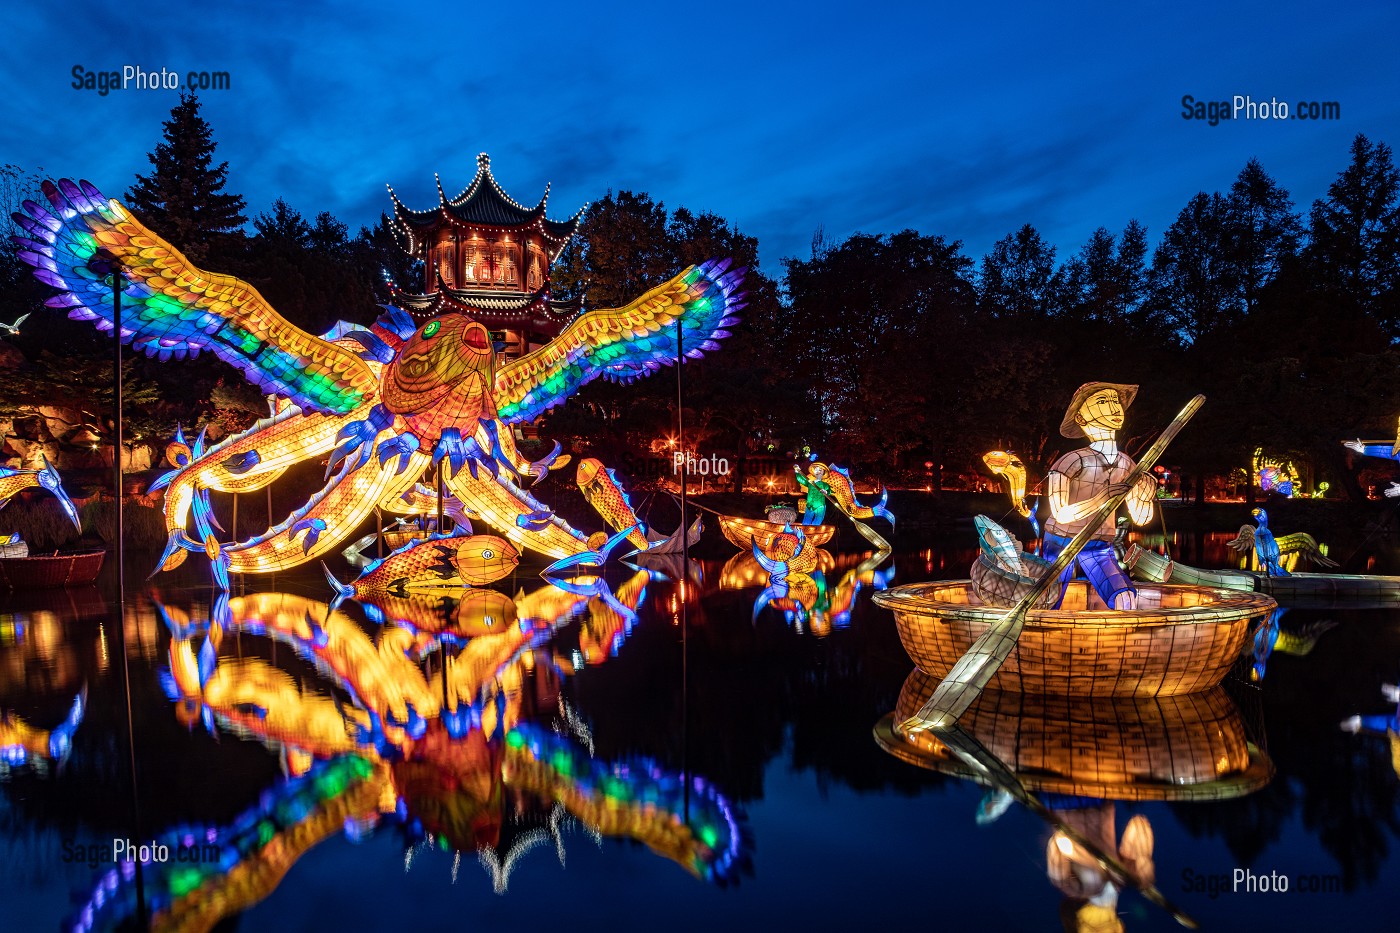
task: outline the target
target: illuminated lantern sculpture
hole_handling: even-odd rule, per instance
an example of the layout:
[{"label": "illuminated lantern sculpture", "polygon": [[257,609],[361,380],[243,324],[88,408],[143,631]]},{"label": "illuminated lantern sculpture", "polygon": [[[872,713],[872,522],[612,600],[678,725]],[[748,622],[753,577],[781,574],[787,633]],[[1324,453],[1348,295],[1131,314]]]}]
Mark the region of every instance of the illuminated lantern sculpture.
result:
[{"label": "illuminated lantern sculpture", "polygon": [[[42,488],[54,494],[65,514],[72,522],[75,528],[82,529],[76,507],[62,487],[60,477],[47,460],[41,457],[42,465],[40,470],[16,470],[0,466],[0,508],[4,507],[15,494],[26,488]],[[3,555],[13,557],[28,555],[28,546],[19,540],[19,535],[15,534],[5,541],[0,542],[0,547],[7,549]]]},{"label": "illuminated lantern sculpture", "polygon": [[888,491],[882,489],[880,501],[874,506],[864,506],[856,498],[849,472],[836,465],[829,466],[814,459],[804,474],[800,466],[794,465],[794,473],[799,486],[805,490],[803,525],[821,525],[824,519],[827,499],[833,501],[844,514],[853,519],[883,518],[894,525],[894,517],[886,507]]},{"label": "illuminated lantern sculpture", "polygon": [[[1093,381],[1082,386],[1074,393],[1059,430],[1064,437],[1087,437],[1090,445],[1059,457],[1045,479],[1052,518],[1046,522],[1043,555],[1050,562],[1063,549],[1136,466],[1134,460],[1117,448],[1116,433],[1123,426],[1124,412],[1134,400],[1138,386]],[[1115,609],[1136,609],[1136,589],[1116,560],[1113,547],[1115,522],[1109,515],[1061,578],[1065,586],[1073,577],[1076,567],[1082,570],[1104,602]],[[1152,519],[1157,489],[1156,481],[1148,474],[1139,476],[1125,503],[1134,524],[1143,525]]]},{"label": "illuminated lantern sculpture", "polygon": [[1027,473],[1024,463],[1016,454],[1005,451],[996,450],[983,454],[983,462],[992,472],[1002,477],[1007,481],[1010,498],[1014,509],[1030,522],[1034,536],[1038,536],[1040,529],[1035,513],[1036,507],[1026,505]]},{"label": "illuminated lantern sculpture", "polygon": [[1339,565],[1324,554],[1317,542],[1310,534],[1300,532],[1278,537],[1269,529],[1267,512],[1260,508],[1254,508],[1251,514],[1258,526],[1242,525],[1236,538],[1226,543],[1233,550],[1242,554],[1254,551],[1260,566],[1269,576],[1288,576],[1289,572],[1281,563],[1283,557],[1293,554],[1299,555],[1323,567],[1335,568]]},{"label": "illuminated lantern sculpture", "polygon": [[[678,361],[678,326],[689,358],[717,349],[742,304],[742,270],[721,259],[694,266],[620,309],[593,309],[574,318],[554,339],[521,357],[500,365],[488,329],[461,313],[445,313],[420,325],[392,306],[368,329],[341,323],[320,338],[302,331],[278,315],[252,285],[231,276],[203,271],[90,184],[63,180],[42,185],[50,207],[27,201],[15,218],[26,234],[14,237],[20,257],[40,280],[61,291],[46,303],[108,331],[113,327],[111,266],[119,266],[123,310],[121,340],[161,361],[211,351],[277,399],[275,415],[213,446],[176,444],[167,454],[174,469],[157,482],[167,492],[164,570],[177,565],[192,551],[208,553],[222,586],[230,573],[274,572],[326,554],[379,506],[391,505],[413,490],[429,467],[441,463],[448,490],[463,506],[516,545],[557,559],[593,553],[587,539],[526,490],[567,460],[554,452],[529,463],[516,450],[511,426],[532,420],[599,376],[626,383]],[[214,535],[208,492],[245,492],[265,487],[296,462],[329,456],[326,485],[281,523],[245,541],[220,543]]]},{"label": "illuminated lantern sculpture", "polygon": [[[1344,446],[1356,453],[1366,456],[1392,460],[1400,460],[1400,438],[1393,444],[1367,444],[1358,438],[1352,441],[1343,442]],[[1400,483],[1392,482],[1384,492],[1385,496],[1391,498],[1400,497]],[[1326,484],[1320,484],[1320,489]]]},{"label": "illuminated lantern sculpture", "polygon": [[405,596],[411,592],[462,588],[494,582],[510,574],[518,564],[519,553],[511,544],[495,535],[460,535],[438,536],[412,541],[383,559],[369,563],[358,578],[349,584],[341,584],[325,569],[327,578],[341,598],[371,594],[387,594]]}]

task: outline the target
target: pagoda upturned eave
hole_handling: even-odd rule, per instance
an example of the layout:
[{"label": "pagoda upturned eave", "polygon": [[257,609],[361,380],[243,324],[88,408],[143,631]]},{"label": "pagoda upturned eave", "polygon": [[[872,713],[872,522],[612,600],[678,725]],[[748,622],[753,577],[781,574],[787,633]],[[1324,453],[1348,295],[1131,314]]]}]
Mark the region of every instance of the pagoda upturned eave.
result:
[{"label": "pagoda upturned eave", "polygon": [[509,233],[530,229],[537,230],[548,246],[549,257],[552,262],[576,233],[587,205],[566,220],[554,220],[545,216],[549,194],[549,185],[533,209],[520,204],[503,191],[491,173],[489,156],[480,154],[476,176],[462,192],[448,200],[438,179],[437,186],[439,204],[434,208],[422,211],[410,209],[401,202],[391,186],[387,186],[393,202],[395,218],[409,236],[447,227],[502,233]]},{"label": "pagoda upturned eave", "polygon": [[491,329],[525,329],[555,337],[581,310],[580,303],[551,300],[548,290],[516,296],[476,294],[440,286],[437,292],[425,295],[416,295],[400,292],[395,295],[394,304],[406,311],[419,323],[451,313],[463,314]]}]

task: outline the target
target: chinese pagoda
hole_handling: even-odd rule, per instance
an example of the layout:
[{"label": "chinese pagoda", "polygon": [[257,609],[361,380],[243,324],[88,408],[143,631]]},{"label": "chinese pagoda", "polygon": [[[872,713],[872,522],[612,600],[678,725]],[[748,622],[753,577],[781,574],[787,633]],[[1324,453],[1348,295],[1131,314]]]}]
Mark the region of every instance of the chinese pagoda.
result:
[{"label": "chinese pagoda", "polygon": [[545,216],[549,187],[533,209],[520,204],[503,192],[491,173],[489,155],[478,155],[476,176],[460,194],[448,200],[438,180],[439,205],[429,211],[408,210],[389,187],[399,228],[406,250],[423,264],[422,294],[396,293],[395,303],[421,321],[448,313],[464,313],[489,328],[498,353],[507,359],[519,357],[556,336],[579,309],[579,304],[552,300],[550,288],[550,267],[577,231],[585,206],[567,220],[551,220]]}]

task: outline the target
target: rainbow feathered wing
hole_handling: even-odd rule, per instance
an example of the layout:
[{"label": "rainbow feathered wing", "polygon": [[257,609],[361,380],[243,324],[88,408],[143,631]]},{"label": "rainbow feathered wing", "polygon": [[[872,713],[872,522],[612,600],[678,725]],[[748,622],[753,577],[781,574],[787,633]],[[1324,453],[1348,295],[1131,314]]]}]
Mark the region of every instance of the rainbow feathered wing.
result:
[{"label": "rainbow feathered wing", "polygon": [[70,318],[95,321],[99,329],[110,330],[114,327],[110,263],[119,263],[127,284],[122,290],[122,341],[159,359],[182,358],[207,350],[236,367],[265,391],[288,398],[306,411],[343,415],[360,407],[374,392],[377,383],[369,366],[352,352],[302,331],[281,317],[250,284],[232,276],[202,271],[171,245],[145,227],[117,200],[105,198],[92,184],[65,180],[42,184],[51,209],[29,200],[14,218],[27,235],[11,237],[19,248],[18,258],[34,267],[36,277],[62,292],[45,303],[52,308],[68,308]]},{"label": "rainbow feathered wing", "polygon": [[739,291],[745,269],[730,267],[730,259],[719,259],[690,268],[620,309],[596,309],[578,316],[550,343],[497,369],[495,395],[499,417],[506,423],[526,422],[567,399],[583,385],[599,377],[628,383],[677,360],[677,324],[679,320],[685,356],[695,358],[719,347],[716,341],[729,335],[726,328],[735,323],[746,293]]}]

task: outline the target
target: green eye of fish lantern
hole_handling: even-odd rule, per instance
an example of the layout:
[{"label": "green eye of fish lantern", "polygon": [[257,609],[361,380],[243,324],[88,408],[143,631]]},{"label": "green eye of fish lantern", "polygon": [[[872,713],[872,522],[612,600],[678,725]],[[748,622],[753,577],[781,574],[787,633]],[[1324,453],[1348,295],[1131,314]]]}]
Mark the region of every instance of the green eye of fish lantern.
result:
[{"label": "green eye of fish lantern", "polygon": [[423,328],[422,337],[427,338],[433,337],[439,330],[441,326],[441,322],[436,320],[430,322]]}]

